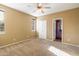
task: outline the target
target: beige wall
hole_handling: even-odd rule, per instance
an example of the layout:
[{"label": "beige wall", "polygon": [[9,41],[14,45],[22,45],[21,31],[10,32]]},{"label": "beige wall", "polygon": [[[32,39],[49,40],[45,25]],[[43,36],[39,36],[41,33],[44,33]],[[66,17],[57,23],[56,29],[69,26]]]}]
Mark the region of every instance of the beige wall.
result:
[{"label": "beige wall", "polygon": [[78,44],[79,46],[79,8],[74,8],[76,9],[72,9],[67,11],[59,12],[54,14],[46,15],[48,16],[39,17],[39,19],[43,19],[47,21],[47,39],[50,39],[51,41],[52,37],[52,30],[53,32],[52,25],[53,27],[52,23],[52,20],[55,18],[63,18],[63,20],[64,24],[63,22],[64,29],[63,27],[64,31],[63,29],[64,33],[64,35],[63,33],[64,37],[63,42],[66,43],[74,44]]},{"label": "beige wall", "polygon": [[[5,24],[6,26],[5,30],[6,28],[6,33],[4,34],[0,34],[0,45],[3,45],[17,41],[23,40],[27,38],[28,37],[34,36],[36,34],[32,32],[32,25],[31,21],[32,23],[32,18],[34,18],[34,17],[29,15],[16,10],[10,8],[2,5],[0,5],[0,10],[4,10],[5,12]],[[16,40],[15,41],[15,39],[16,39]]]}]

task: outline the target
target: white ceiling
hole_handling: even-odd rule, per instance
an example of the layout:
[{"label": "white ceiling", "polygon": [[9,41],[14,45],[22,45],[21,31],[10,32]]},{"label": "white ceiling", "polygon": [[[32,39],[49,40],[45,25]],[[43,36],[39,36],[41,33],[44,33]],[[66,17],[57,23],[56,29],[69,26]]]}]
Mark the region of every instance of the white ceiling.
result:
[{"label": "white ceiling", "polygon": [[[61,12],[62,11],[71,9],[79,7],[79,4],[77,3],[42,3],[44,7],[52,7],[49,9],[44,9],[44,12],[46,13],[42,13],[38,11],[36,11],[37,9],[37,4],[35,3],[5,3],[3,4],[9,7],[13,8],[22,12],[35,16],[40,16],[47,15],[52,13]],[[35,11],[37,12],[34,12]]]}]

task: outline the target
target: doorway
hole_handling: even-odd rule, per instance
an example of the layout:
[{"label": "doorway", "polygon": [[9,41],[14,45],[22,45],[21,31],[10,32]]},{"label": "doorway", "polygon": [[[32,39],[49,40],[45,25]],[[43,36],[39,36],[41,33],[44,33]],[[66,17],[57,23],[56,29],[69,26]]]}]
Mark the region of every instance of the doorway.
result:
[{"label": "doorway", "polygon": [[62,24],[63,26],[62,22],[63,24],[62,18],[55,18],[53,22],[53,26],[54,24],[53,29],[53,37],[54,41],[62,42],[63,36],[63,32],[62,34],[63,31],[62,26],[63,28]]},{"label": "doorway", "polygon": [[47,30],[46,32],[47,27],[47,23],[46,20],[39,20],[38,18],[37,23],[37,29],[38,35],[40,39],[46,39],[47,37],[46,38],[47,33],[46,35]]}]

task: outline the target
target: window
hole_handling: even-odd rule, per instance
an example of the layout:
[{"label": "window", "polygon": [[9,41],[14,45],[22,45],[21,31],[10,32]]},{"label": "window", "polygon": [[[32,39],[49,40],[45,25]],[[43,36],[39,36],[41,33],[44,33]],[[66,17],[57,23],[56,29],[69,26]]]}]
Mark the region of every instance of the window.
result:
[{"label": "window", "polygon": [[4,31],[4,11],[0,11],[0,34],[4,33],[5,29]]},{"label": "window", "polygon": [[32,19],[32,31],[35,31],[36,29],[36,19]]}]

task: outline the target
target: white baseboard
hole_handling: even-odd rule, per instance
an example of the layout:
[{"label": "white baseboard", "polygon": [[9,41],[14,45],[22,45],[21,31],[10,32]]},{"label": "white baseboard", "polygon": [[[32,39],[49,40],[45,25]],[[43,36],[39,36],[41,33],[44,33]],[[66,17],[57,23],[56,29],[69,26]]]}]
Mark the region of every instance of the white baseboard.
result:
[{"label": "white baseboard", "polygon": [[[79,47],[79,45],[72,44],[68,43],[60,42],[63,44],[69,45],[77,47]],[[49,41],[53,41],[53,38],[52,40],[48,39],[46,40]]]},{"label": "white baseboard", "polygon": [[27,39],[16,42],[11,43],[6,45],[0,46],[0,48],[8,47],[9,46],[21,43],[25,41],[31,40],[29,39],[25,40]]},{"label": "white baseboard", "polygon": [[72,44],[68,43],[64,43],[63,41],[63,44],[69,45],[77,47],[79,47],[79,45]]}]

